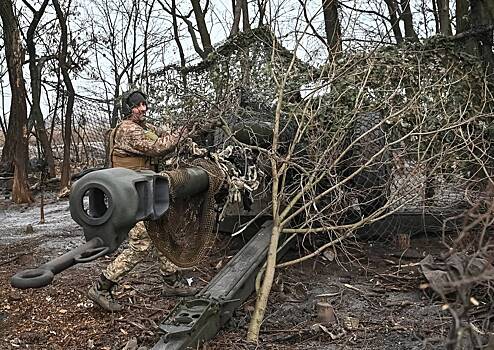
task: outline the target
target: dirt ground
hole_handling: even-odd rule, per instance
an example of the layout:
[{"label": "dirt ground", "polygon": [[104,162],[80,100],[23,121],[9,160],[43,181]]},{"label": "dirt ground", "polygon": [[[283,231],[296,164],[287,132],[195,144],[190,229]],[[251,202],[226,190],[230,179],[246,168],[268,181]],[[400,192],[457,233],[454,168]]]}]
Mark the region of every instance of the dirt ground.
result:
[{"label": "dirt ground", "polygon": [[[217,336],[203,345],[204,349],[443,349],[451,320],[439,301],[418,286],[425,282],[417,264],[427,253],[437,254],[441,249],[439,236],[422,236],[412,237],[411,248],[404,252],[399,250],[390,242],[362,242],[308,262],[278,271],[261,332],[259,345],[253,345],[243,341],[255,301],[252,296],[235,314],[233,318]],[[67,200],[58,200],[53,197],[47,199],[45,224],[39,224],[39,206],[14,206],[7,199],[0,203],[0,349],[122,349],[151,348],[159,339],[158,324],[165,318],[177,300],[160,296],[160,284],[157,265],[152,255],[137,267],[117,290],[116,297],[126,307],[119,313],[106,313],[86,299],[86,291],[112,257],[106,257],[92,263],[75,266],[56,276],[52,285],[37,290],[18,290],[10,286],[10,277],[20,270],[39,265],[83,243],[82,230],[71,220]],[[204,286],[234,253],[231,248],[239,243],[227,236],[221,236],[207,264],[188,272],[196,286]],[[316,319],[316,296],[325,293],[336,314],[336,324],[317,324]],[[299,252],[290,251],[291,258]]]}]

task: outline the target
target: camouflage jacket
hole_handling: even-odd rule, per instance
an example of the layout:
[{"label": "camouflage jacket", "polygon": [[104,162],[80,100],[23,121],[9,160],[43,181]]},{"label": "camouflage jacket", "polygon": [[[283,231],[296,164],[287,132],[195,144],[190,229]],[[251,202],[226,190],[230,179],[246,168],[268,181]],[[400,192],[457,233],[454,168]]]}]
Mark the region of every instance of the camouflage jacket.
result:
[{"label": "camouflage jacket", "polygon": [[185,136],[173,131],[167,126],[159,128],[147,123],[139,124],[129,120],[125,120],[116,127],[113,138],[113,154],[119,156],[143,156],[147,157],[164,156],[174,151],[179,140]]}]

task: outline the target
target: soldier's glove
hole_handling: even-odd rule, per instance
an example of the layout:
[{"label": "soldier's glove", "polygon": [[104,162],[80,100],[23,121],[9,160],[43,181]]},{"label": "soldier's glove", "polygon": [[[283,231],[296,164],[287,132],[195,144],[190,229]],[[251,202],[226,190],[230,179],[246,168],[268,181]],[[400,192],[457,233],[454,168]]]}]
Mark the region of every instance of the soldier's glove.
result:
[{"label": "soldier's glove", "polygon": [[158,139],[158,135],[152,131],[150,130],[148,130],[144,132],[145,137],[149,140],[152,141],[156,141]]}]

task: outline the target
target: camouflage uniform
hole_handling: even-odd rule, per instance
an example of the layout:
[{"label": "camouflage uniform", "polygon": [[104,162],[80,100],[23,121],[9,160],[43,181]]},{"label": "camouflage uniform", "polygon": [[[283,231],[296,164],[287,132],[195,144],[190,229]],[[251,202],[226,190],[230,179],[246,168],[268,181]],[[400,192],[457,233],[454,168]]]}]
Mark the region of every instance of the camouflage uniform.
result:
[{"label": "camouflage uniform", "polygon": [[[135,265],[145,258],[152,249],[153,245],[151,240],[147,233],[144,223],[142,221],[137,223],[129,233],[129,247],[122,251],[107,267],[103,272],[104,276],[108,279],[114,282],[119,282],[119,280],[135,267]],[[172,263],[158,250],[156,250],[160,264],[160,270],[163,275],[169,275],[174,273],[177,271],[177,267]]]},{"label": "camouflage uniform", "polygon": [[[112,167],[123,167],[135,170],[151,169],[151,157],[156,156],[163,156],[173,152],[180,137],[179,133],[172,133],[169,128],[157,128],[151,125],[144,123],[141,125],[130,120],[125,120],[110,133],[111,160]],[[153,245],[143,222],[138,222],[129,233],[129,246],[109,264],[103,274],[110,281],[117,282],[130,271],[152,250]],[[169,275],[177,272],[177,267],[169,261],[157,250],[160,266],[160,270],[163,275]]]},{"label": "camouflage uniform", "polygon": [[164,156],[174,151],[176,145],[181,136],[179,133],[174,132],[168,127],[157,128],[147,123],[139,124],[131,120],[123,120],[113,131],[110,136],[110,161],[113,167],[123,167],[135,170],[151,169],[151,157]]},{"label": "camouflage uniform", "polygon": [[[174,151],[181,135],[173,132],[168,128],[160,129],[145,123],[143,118],[147,108],[146,103],[146,96],[141,92],[135,91],[122,101],[122,113],[129,117],[111,131],[109,139],[110,147],[109,161],[112,167],[122,167],[134,170],[141,170],[152,169],[151,157],[164,156]],[[119,311],[123,308],[112,295],[112,290],[120,279],[148,254],[153,245],[143,222],[139,222],[129,233],[129,247],[122,252],[107,268],[92,285],[88,291],[88,298],[107,311]],[[162,296],[186,296],[195,294],[199,288],[190,287],[174,265],[158,252],[160,263],[160,269],[163,277]]]}]

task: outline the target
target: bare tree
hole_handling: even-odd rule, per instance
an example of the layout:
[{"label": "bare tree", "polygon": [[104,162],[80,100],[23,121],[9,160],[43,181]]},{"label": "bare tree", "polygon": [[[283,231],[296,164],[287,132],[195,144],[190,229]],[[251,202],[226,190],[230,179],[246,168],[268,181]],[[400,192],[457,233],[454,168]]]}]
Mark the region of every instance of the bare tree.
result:
[{"label": "bare tree", "polygon": [[240,21],[242,17],[243,31],[250,29],[249,15],[248,10],[248,4],[247,0],[233,0],[232,5],[234,16],[232,27],[230,32],[230,36],[239,33]]},{"label": "bare tree", "polygon": [[[0,117],[0,126],[2,133],[5,139],[7,132],[7,122],[6,117],[7,113],[5,107],[5,94],[3,80],[6,75],[7,75],[8,71],[6,65],[6,57],[2,54],[0,58],[0,68],[1,66],[0,75],[0,91],[1,97],[2,109]],[[1,44],[1,48],[0,52],[4,53],[3,52],[4,46],[3,39]],[[2,39],[3,37],[3,29],[4,28],[0,27],[0,31],[2,34]]]},{"label": "bare tree", "polygon": [[58,1],[59,0],[53,0],[53,2],[59,23],[60,27],[60,37],[61,43],[60,52],[58,58],[59,65],[62,75],[67,95],[67,102],[65,107],[64,120],[64,147],[61,179],[60,188],[64,189],[69,186],[71,169],[71,162],[70,153],[72,134],[72,119],[75,96],[75,92],[70,75],[70,71],[72,66],[72,59],[68,52],[68,47],[69,35],[67,25],[67,16],[62,10]]},{"label": "bare tree", "polygon": [[[437,0],[437,7],[438,11],[439,23],[440,33],[441,33],[448,36],[452,34],[450,19],[449,10],[450,12],[449,1],[450,0]],[[460,10],[461,12],[461,8],[460,6]]]},{"label": "bare tree", "polygon": [[3,149],[2,157],[2,161],[10,171],[14,167],[14,180],[12,192],[13,201],[17,203],[24,203],[33,202],[27,181],[28,144],[27,119],[26,91],[23,77],[22,66],[24,58],[24,51],[22,47],[18,22],[13,11],[12,1],[6,0],[0,8],[0,14],[3,25],[5,50],[9,77],[10,86],[12,94],[9,121],[6,142]]},{"label": "bare tree", "polygon": [[[49,57],[44,57],[38,58],[36,52],[35,36],[37,27],[43,15],[48,4],[48,0],[44,0],[39,9],[40,10],[36,10],[28,3],[26,3],[33,13],[33,18],[29,26],[26,37],[27,47],[27,51],[29,55],[29,66],[31,82],[32,98],[29,120],[29,124],[34,123],[37,135],[43,150],[44,156],[46,160],[48,169],[48,173],[50,177],[55,177],[55,167],[53,155],[50,143],[46,131],[40,104],[41,100],[41,76],[43,67],[46,61]],[[31,125],[27,128],[31,131]]]},{"label": "bare tree", "polygon": [[190,36],[190,40],[192,41],[192,45],[196,53],[203,59],[207,57],[207,55],[204,50],[199,43],[194,25],[190,18],[193,12],[192,11],[186,15],[178,14],[177,12],[177,17],[181,18],[183,20],[187,27],[188,32]]},{"label": "bare tree", "polygon": [[[128,39],[130,45],[135,48],[137,44],[129,40],[129,35],[132,21],[131,17],[134,12],[134,3],[130,11],[124,10],[118,14],[125,17],[125,27],[121,31],[117,22],[120,18],[116,14],[112,13],[112,6],[111,2],[106,0],[101,3],[95,3],[96,8],[101,16],[96,18],[96,21],[92,22],[93,48],[95,55],[99,77],[102,81],[104,85],[107,99],[111,99],[115,101],[121,92],[122,81],[127,73],[128,74],[127,70],[134,64],[132,59],[125,52]],[[118,120],[118,106],[116,102],[111,106],[110,127],[115,127]],[[100,60],[104,60],[106,64],[110,64],[113,81],[109,80],[106,76],[106,71],[101,68]],[[132,38],[137,38],[133,35]],[[134,54],[133,57],[138,56]]]},{"label": "bare tree", "polygon": [[145,81],[144,87],[147,92],[149,86],[149,82],[148,78],[150,71],[150,62],[148,53],[149,51],[150,41],[149,28],[151,24],[151,17],[154,11],[154,7],[156,0],[145,1],[145,19],[144,17],[145,24],[143,32],[144,32],[143,49],[144,50],[143,65],[140,76],[144,77]]},{"label": "bare tree", "polygon": [[264,25],[265,24],[265,20],[267,3],[269,1],[265,0],[257,0],[257,7],[259,11],[258,25],[259,27]]},{"label": "bare tree", "polygon": [[401,0],[402,15],[401,15],[403,20],[405,31],[405,38],[412,41],[417,41],[418,37],[415,31],[413,23],[413,18],[411,9],[410,4],[410,0]]},{"label": "bare tree", "polygon": [[201,40],[202,46],[202,54],[199,55],[203,58],[206,58],[213,50],[209,31],[207,27],[206,20],[206,14],[208,9],[209,1],[206,2],[204,9],[201,7],[200,0],[190,0],[193,10],[194,15],[196,20],[197,28]]},{"label": "bare tree", "polygon": [[385,0],[386,5],[387,5],[390,18],[393,32],[397,44],[401,44],[403,41],[403,36],[402,32],[400,28],[399,21],[401,14],[399,10],[398,3],[394,0]]},{"label": "bare tree", "polygon": [[161,0],[158,1],[164,10],[171,15],[172,19],[173,36],[179,53],[180,61],[180,66],[182,69],[182,84],[185,90],[187,85],[187,81],[186,76],[184,70],[186,66],[186,60],[184,51],[183,46],[181,40],[179,25],[178,20],[179,16],[177,8],[176,0],[171,0],[171,3],[169,7]]},{"label": "bare tree", "polygon": [[181,67],[185,69],[186,63],[186,61],[184,52],[182,44],[180,38],[178,25],[177,16],[177,12],[176,1],[172,0],[171,5],[170,12],[172,16],[173,25],[174,37],[179,52]]},{"label": "bare tree", "polygon": [[328,51],[330,57],[334,57],[341,52],[342,48],[341,35],[341,26],[338,14],[338,0],[323,0],[322,3],[324,17],[324,21]]},{"label": "bare tree", "polygon": [[249,12],[248,1],[246,0],[242,0],[242,16],[243,30],[246,31],[250,29],[251,29],[250,22]]},{"label": "bare tree", "polygon": [[469,1],[467,0],[456,0],[456,34],[461,33],[469,29],[469,22],[468,18],[469,6]]},{"label": "bare tree", "polygon": [[[108,109],[111,128],[117,124],[119,115],[118,98],[127,87],[138,86],[144,88],[147,83],[147,74],[152,68],[155,63],[156,57],[170,39],[163,19],[158,18],[158,14],[154,15],[156,11],[155,1],[132,2],[125,6],[119,6],[120,2],[108,0],[93,1],[93,6],[87,9],[87,20],[91,26],[92,43],[91,48],[94,59],[90,64],[93,75],[103,87],[106,101],[109,101]],[[157,0],[163,7],[169,10],[165,2]]]}]

